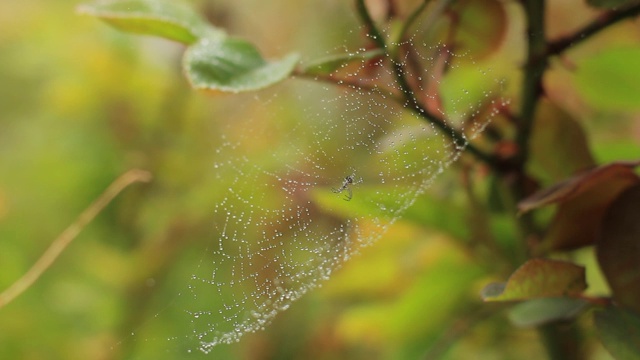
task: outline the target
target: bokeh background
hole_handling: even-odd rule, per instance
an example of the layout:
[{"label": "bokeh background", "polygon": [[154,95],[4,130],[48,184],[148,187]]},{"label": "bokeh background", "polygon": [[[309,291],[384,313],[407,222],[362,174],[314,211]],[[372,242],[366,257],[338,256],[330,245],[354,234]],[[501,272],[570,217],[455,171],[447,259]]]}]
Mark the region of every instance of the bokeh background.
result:
[{"label": "bokeh background", "polygon": [[[273,99],[281,113],[264,113],[252,95],[216,96],[191,90],[180,70],[181,46],[167,41],[122,34],[92,18],[76,15],[77,1],[0,1],[0,288],[5,288],[22,275],[66,226],[119,175],[132,167],[152,171],[154,182],[129,188],[92,222],[40,280],[16,301],[0,310],[0,359],[115,359],[126,358],[165,359],[180,358],[166,351],[191,331],[172,322],[172,315],[161,316],[149,330],[144,324],[170,307],[184,287],[201,252],[216,237],[212,216],[218,185],[213,165],[221,131],[243,131],[243,118],[293,122],[318,104],[297,102],[285,85],[262,91],[260,97],[271,99],[270,91],[281,91],[286,94]],[[245,336],[239,344],[221,346],[206,356],[196,351],[189,357],[226,359],[411,359],[444,354],[450,359],[537,359],[545,356],[535,330],[514,329],[502,314],[494,314],[479,302],[479,291],[496,273],[482,261],[478,261],[451,237],[467,238],[470,216],[458,165],[442,174],[421,202],[419,212],[433,226],[418,226],[412,221],[398,221],[379,242],[351,260],[322,287],[312,291],[279,316],[265,331]],[[296,49],[307,61],[361,43],[359,26],[349,0],[275,0],[201,1],[190,2],[217,25],[256,43],[268,59]],[[549,94],[587,127],[598,161],[638,157],[640,132],[637,102],[592,102],[601,96],[580,88],[571,74],[572,56],[557,60],[567,62],[547,78]],[[632,49],[640,43],[638,22],[616,27],[572,53],[577,58],[611,48]],[[579,1],[551,1],[549,35],[557,35],[581,25],[593,13]],[[597,343],[589,344],[593,358],[608,359],[608,355]],[[518,38],[502,52],[518,60]],[[591,281],[593,291],[607,291],[595,273]],[[401,9],[409,9],[419,1],[398,1]],[[503,237],[513,230],[505,225]],[[513,29],[521,25],[516,15]],[[140,328],[142,335],[129,336]],[[588,251],[582,257],[591,262]]]}]

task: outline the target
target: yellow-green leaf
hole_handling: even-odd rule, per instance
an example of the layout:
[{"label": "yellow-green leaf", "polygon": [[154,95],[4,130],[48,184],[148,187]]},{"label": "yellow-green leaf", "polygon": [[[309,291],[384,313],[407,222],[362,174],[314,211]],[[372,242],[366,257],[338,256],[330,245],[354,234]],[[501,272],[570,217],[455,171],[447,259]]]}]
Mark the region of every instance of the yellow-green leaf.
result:
[{"label": "yellow-green leaf", "polygon": [[116,0],[82,5],[78,8],[78,12],[96,17],[117,28],[126,32],[157,36],[186,44],[191,44],[203,37],[211,37],[224,34],[221,30],[216,29],[190,9],[174,2],[145,0]]},{"label": "yellow-green leaf", "polygon": [[506,283],[495,283],[487,285],[483,290],[482,296],[485,301],[511,301],[524,300],[538,298],[575,296],[579,294],[587,287],[585,277],[585,268],[568,262],[546,259],[533,259],[528,261],[515,271]]},{"label": "yellow-green leaf", "polygon": [[640,110],[640,73],[637,69],[640,62],[640,48],[636,47],[620,48],[599,52],[593,56],[580,62],[576,74],[576,82],[579,86],[578,90],[591,105],[601,109],[613,111],[635,111]]}]

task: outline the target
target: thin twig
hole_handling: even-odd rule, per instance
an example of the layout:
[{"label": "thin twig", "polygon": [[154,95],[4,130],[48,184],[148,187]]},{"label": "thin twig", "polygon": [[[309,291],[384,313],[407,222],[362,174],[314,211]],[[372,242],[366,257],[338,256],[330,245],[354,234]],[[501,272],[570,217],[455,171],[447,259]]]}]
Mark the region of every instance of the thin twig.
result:
[{"label": "thin twig", "polygon": [[[426,30],[427,34],[434,25],[437,19],[442,16],[442,14],[447,7],[455,0],[439,0],[428,13],[428,17],[424,21],[430,28]],[[415,9],[404,23],[400,33],[399,40],[402,41],[406,34],[409,30],[413,24],[420,16],[424,11],[431,0],[423,0],[423,3]]]},{"label": "thin twig", "polygon": [[380,32],[371,17],[367,8],[364,0],[356,0],[356,6],[357,12],[367,31],[369,37],[371,37],[379,48],[388,54],[388,50],[385,39]]},{"label": "thin twig", "polygon": [[549,43],[547,51],[545,55],[549,57],[559,54],[592,37],[613,24],[625,19],[640,15],[640,4],[636,4],[628,7],[605,12],[600,15],[589,24],[569,35],[557,39]]},{"label": "thin twig", "polygon": [[401,62],[391,57],[385,39],[374,23],[369,13],[364,0],[356,0],[356,7],[361,20],[367,29],[369,35],[380,49],[384,51],[391,61],[394,74],[404,98],[404,107],[408,109],[439,129],[447,136],[452,139],[457,147],[461,148],[465,148],[471,153],[490,166],[496,166],[495,158],[483,152],[468,141],[463,134],[454,128],[447,125],[445,121],[429,111],[425,106],[418,101],[413,90],[410,86],[406,78],[404,68]]},{"label": "thin twig", "polygon": [[376,84],[366,83],[355,79],[341,78],[328,75],[323,75],[309,74],[302,71],[294,71],[293,75],[305,79],[310,79],[316,81],[320,81],[332,84],[334,85],[346,87],[353,90],[357,90],[380,96],[386,99],[391,99],[397,102],[401,102],[404,99],[394,93],[390,90],[384,88]]},{"label": "thin twig", "polygon": [[529,143],[531,132],[533,128],[536,107],[539,98],[542,94],[542,79],[544,71],[547,66],[547,59],[543,55],[546,50],[546,38],[544,28],[544,22],[545,0],[525,0],[524,2],[527,25],[527,60],[524,70],[524,81],[522,86],[521,101],[521,108],[519,116],[519,122],[517,131],[516,140],[519,150],[518,159],[517,163],[522,168],[527,161],[529,156]]},{"label": "thin twig", "polygon": [[123,174],[117,179],[87,208],[80,214],[78,218],[57,237],[46,251],[27,272],[7,289],[0,294],[0,308],[8,304],[32,285],[52,264],[57,258],[88,223],[92,221],[123,189],[136,182],[149,182],[151,179],[151,173],[142,170],[134,169]]},{"label": "thin twig", "polygon": [[398,40],[401,41],[404,39],[405,35],[411,27],[413,24],[419,17],[426,8],[430,1],[431,0],[423,0],[422,4],[417,7],[411,14],[404,23],[399,35]]}]

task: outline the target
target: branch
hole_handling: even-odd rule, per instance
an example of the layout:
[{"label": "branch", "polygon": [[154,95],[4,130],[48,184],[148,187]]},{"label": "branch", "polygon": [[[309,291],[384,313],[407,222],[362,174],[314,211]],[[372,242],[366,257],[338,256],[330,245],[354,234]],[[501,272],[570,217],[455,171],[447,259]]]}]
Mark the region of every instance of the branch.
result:
[{"label": "branch", "polygon": [[368,11],[364,0],[356,0],[356,7],[359,15],[365,27],[367,27],[368,34],[376,43],[379,48],[384,51],[386,56],[390,58],[394,74],[397,82],[403,95],[404,101],[403,106],[416,114],[442,131],[447,136],[452,139],[457,148],[465,148],[479,159],[492,167],[497,167],[496,162],[494,158],[479,149],[469,142],[463,134],[454,128],[447,125],[445,121],[429,111],[425,106],[418,101],[406,78],[404,68],[401,62],[391,56],[385,40],[376,26]]},{"label": "branch", "polygon": [[367,30],[368,36],[372,38],[378,47],[386,53],[388,54],[388,51],[385,39],[380,32],[374,22],[369,13],[364,0],[356,0],[356,7],[358,14],[360,18]]},{"label": "branch", "polygon": [[524,81],[522,86],[521,101],[521,108],[519,116],[519,122],[516,137],[516,141],[519,151],[517,161],[518,170],[520,171],[524,168],[529,156],[529,142],[534,120],[536,106],[539,98],[542,94],[542,80],[543,74],[548,65],[547,58],[543,55],[546,51],[546,38],[544,29],[545,7],[545,0],[524,0],[523,4],[527,23],[527,60],[524,70]]},{"label": "branch", "polygon": [[554,41],[550,42],[546,53],[547,58],[556,55],[557,55],[597,34],[601,31],[618,22],[625,19],[640,15],[640,4],[637,4],[624,8],[605,12],[588,24],[574,33],[557,39]]},{"label": "branch", "polygon": [[74,223],[73,223],[59,235],[45,252],[25,274],[7,289],[0,294],[0,309],[12,301],[32,285],[52,264],[57,258],[88,223],[92,221],[120,192],[130,185],[136,182],[149,182],[151,179],[151,174],[145,171],[135,169],[127,172],[114,181],[92,204],[81,213]]}]

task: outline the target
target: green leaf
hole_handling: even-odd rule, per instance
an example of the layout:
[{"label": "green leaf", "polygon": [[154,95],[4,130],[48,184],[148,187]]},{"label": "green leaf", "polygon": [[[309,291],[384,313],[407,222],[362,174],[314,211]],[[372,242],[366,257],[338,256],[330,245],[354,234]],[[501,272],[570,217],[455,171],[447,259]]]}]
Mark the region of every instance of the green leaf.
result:
[{"label": "green leaf", "polygon": [[187,44],[195,43],[199,38],[220,36],[224,34],[223,30],[216,29],[190,9],[172,2],[145,0],[117,0],[92,4],[80,5],[78,12],[96,17],[121,30],[127,32],[156,36]]},{"label": "green leaf", "polygon": [[509,312],[508,317],[513,324],[520,327],[533,327],[545,324],[553,321],[573,319],[581,313],[588,306],[588,302],[582,299],[570,298],[543,298],[530,300],[519,304],[513,307]]},{"label": "green leaf", "polygon": [[594,314],[594,318],[599,337],[605,347],[616,359],[623,360],[636,360],[640,359],[640,315],[621,308],[613,307],[609,307],[602,311],[599,311]]},{"label": "green leaf", "polygon": [[578,85],[578,90],[587,101],[593,105],[604,110],[617,111],[634,111],[640,109],[640,74],[637,67],[640,62],[640,48],[634,47],[632,48],[620,48],[599,52],[593,56],[579,63],[576,75],[576,81]]},{"label": "green leaf", "polygon": [[278,61],[268,62],[263,59],[256,48],[249,42],[239,39],[226,37],[228,38],[211,39],[205,38],[188,48],[185,54],[183,66],[193,87],[199,89],[236,93],[238,92],[256,90],[270,86],[286,78],[293,70],[299,59],[298,54],[291,54]]},{"label": "green leaf", "polygon": [[329,74],[352,62],[359,61],[366,61],[383,55],[385,53],[380,49],[372,50],[354,54],[344,54],[334,55],[319,59],[310,63],[309,65],[305,66],[302,72],[311,75],[318,75]]},{"label": "green leaf", "polygon": [[546,259],[533,259],[528,261],[515,271],[506,283],[495,283],[487,285],[482,292],[482,296],[485,301],[511,301],[532,299],[537,298],[552,297],[575,296],[580,294],[587,287],[585,277],[585,268],[568,262]]}]

